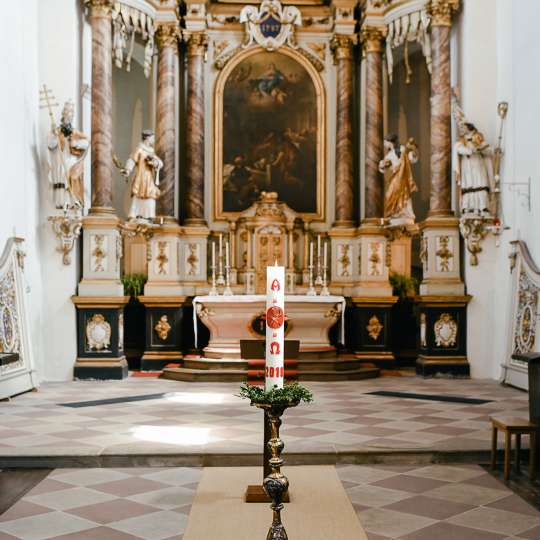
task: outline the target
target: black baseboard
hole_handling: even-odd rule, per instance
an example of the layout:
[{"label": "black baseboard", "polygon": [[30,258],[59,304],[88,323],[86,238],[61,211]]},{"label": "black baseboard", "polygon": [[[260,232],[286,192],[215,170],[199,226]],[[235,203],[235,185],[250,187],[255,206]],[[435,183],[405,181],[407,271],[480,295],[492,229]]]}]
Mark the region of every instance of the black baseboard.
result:
[{"label": "black baseboard", "polygon": [[178,359],[176,360],[171,358],[159,359],[146,359],[142,358],[140,362],[140,371],[160,371],[169,364],[174,363],[178,363],[182,360]]},{"label": "black baseboard", "polygon": [[424,362],[419,358],[416,363],[416,374],[425,377],[434,377],[438,375],[465,378],[470,377],[470,366],[468,362],[458,361],[454,363],[447,360],[439,363],[435,360],[431,360],[428,362]]},{"label": "black baseboard", "polygon": [[74,378],[84,380],[84,379],[107,380],[121,380],[127,378],[129,372],[127,363],[123,365],[98,367],[96,366],[75,366],[74,371]]}]

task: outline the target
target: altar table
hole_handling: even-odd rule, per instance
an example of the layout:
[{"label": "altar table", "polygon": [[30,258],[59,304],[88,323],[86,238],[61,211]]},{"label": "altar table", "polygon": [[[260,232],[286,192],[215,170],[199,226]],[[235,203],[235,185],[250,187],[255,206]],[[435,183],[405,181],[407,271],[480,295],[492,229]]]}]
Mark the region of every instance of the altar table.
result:
[{"label": "altar table", "polygon": [[[197,347],[197,316],[210,331],[210,341],[203,351],[204,356],[208,358],[219,358],[240,359],[240,339],[265,339],[253,329],[253,323],[256,318],[264,315],[266,307],[266,295],[231,295],[229,296],[198,296],[193,299],[193,311],[195,342]],[[344,296],[332,296],[285,295],[285,313],[287,318],[286,339],[300,341],[300,358],[334,355],[335,347],[330,344],[328,334],[331,327],[341,318],[340,342],[344,343],[345,322],[344,317],[346,303]]]}]

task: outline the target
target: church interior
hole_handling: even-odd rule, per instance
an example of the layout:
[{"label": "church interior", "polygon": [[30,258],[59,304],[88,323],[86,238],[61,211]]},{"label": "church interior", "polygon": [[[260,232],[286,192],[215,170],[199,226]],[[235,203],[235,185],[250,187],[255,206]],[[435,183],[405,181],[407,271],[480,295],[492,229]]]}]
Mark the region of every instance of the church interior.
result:
[{"label": "church interior", "polygon": [[540,540],[540,344],[535,340],[540,321],[540,193],[536,187],[540,166],[534,148],[540,116],[537,27],[539,0],[29,0],[3,2],[1,113],[0,256],[0,540],[458,540]]}]

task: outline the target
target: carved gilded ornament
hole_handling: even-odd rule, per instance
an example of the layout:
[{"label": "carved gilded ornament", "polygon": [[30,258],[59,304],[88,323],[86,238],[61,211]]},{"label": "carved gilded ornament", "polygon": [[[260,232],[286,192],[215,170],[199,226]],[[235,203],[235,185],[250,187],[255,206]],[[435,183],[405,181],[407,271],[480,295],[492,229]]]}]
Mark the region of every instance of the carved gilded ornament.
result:
[{"label": "carved gilded ornament", "polygon": [[450,272],[453,268],[452,260],[453,256],[451,238],[446,235],[437,237],[437,246],[436,255],[437,259],[436,270],[439,272]]},{"label": "carved gilded ornament", "polygon": [[363,49],[365,53],[382,53],[384,49],[385,32],[384,28],[365,26],[361,31],[360,37]]},{"label": "carved gilded ornament", "polygon": [[334,62],[337,62],[339,60],[351,60],[353,57],[353,40],[351,36],[340,34],[335,34],[332,38],[330,44],[330,49],[332,53],[334,58]]},{"label": "carved gilded ornament", "polygon": [[106,17],[111,16],[113,5],[113,0],[83,0],[86,7],[90,8],[90,15],[93,17]]},{"label": "carved gilded ornament", "polygon": [[444,26],[451,27],[452,23],[452,16],[459,8],[460,4],[459,0],[431,0],[429,7],[429,12],[431,16],[431,26]]},{"label": "carved gilded ornament", "polygon": [[320,60],[324,61],[326,58],[326,47],[327,47],[326,43],[322,42],[308,42],[307,46]]},{"label": "carved gilded ornament", "polygon": [[458,329],[458,324],[452,317],[452,315],[448,313],[442,313],[437,321],[435,322],[434,327],[435,342],[438,347],[446,347],[444,348],[455,346]]},{"label": "carved gilded ornament", "polygon": [[189,266],[188,275],[197,275],[199,270],[199,258],[198,254],[199,250],[199,245],[195,243],[189,243],[188,246],[188,255],[186,261]]},{"label": "carved gilded ornament", "polygon": [[350,277],[352,269],[351,269],[350,244],[338,244],[338,262],[340,266],[338,273],[340,277]]},{"label": "carved gilded ornament", "polygon": [[470,254],[470,263],[472,267],[478,265],[478,255],[482,250],[481,243],[488,233],[489,232],[488,225],[485,219],[480,217],[476,218],[470,218],[462,217],[460,220],[460,231],[465,241],[466,247]]},{"label": "carved gilded ornament", "polygon": [[420,243],[420,248],[419,257],[423,265],[423,269],[425,273],[427,271],[428,261],[428,241],[426,237],[422,236]]},{"label": "carved gilded ornament", "polygon": [[168,246],[168,242],[164,241],[158,241],[158,254],[156,258],[158,265],[158,274],[167,274],[168,272],[167,263],[168,265],[169,259],[167,253]]},{"label": "carved gilded ornament", "polygon": [[71,262],[71,258],[70,254],[75,244],[76,239],[80,236],[82,225],[82,220],[80,216],[70,216],[66,214],[62,216],[51,216],[47,218],[52,224],[53,231],[59,242],[59,244],[56,249],[63,254],[62,259],[64,265],[69,265]]},{"label": "carved gilded ornament", "polygon": [[205,320],[209,318],[210,316],[215,315],[215,312],[214,312],[200,303],[197,303],[196,312],[198,316],[201,320]]},{"label": "carved gilded ornament", "polygon": [[0,352],[19,352],[18,311],[17,312],[15,277],[11,269],[3,278],[0,282]]},{"label": "carved gilded ornament", "polygon": [[375,276],[382,274],[381,262],[382,264],[381,250],[382,246],[380,242],[369,242],[369,260],[370,266],[368,270],[368,275]]},{"label": "carved gilded ornament", "polygon": [[368,335],[375,341],[377,341],[384,327],[380,322],[377,316],[373,315],[369,320],[368,326],[367,324],[366,329],[368,331]]},{"label": "carved gilded ornament", "polygon": [[219,58],[225,50],[229,47],[230,43],[229,41],[225,40],[215,40],[213,43],[213,59],[215,60]]},{"label": "carved gilded ornament", "polygon": [[247,5],[241,9],[240,16],[240,22],[245,24],[246,39],[243,45],[246,48],[254,44],[258,44],[268,51],[274,51],[285,44],[296,49],[297,45],[294,31],[296,26],[301,26],[302,22],[301,14],[298,8],[291,6],[282,7],[281,3],[277,0],[263,0],[259,7]]},{"label": "carved gilded ornament", "polygon": [[118,346],[119,350],[123,350],[124,346],[124,315],[123,311],[120,311],[118,318]]},{"label": "carved gilded ornament", "polygon": [[168,337],[169,333],[171,329],[171,325],[169,324],[167,315],[162,315],[159,320],[157,324],[155,325],[154,329],[159,338],[164,342]]},{"label": "carved gilded ornament", "polygon": [[111,327],[102,314],[96,313],[87,321],[86,332],[87,350],[94,351],[100,351],[109,349],[110,345],[111,331]]},{"label": "carved gilded ornament", "polygon": [[168,48],[174,48],[177,52],[177,47],[179,35],[180,35],[178,26],[175,24],[162,24],[157,25],[156,36],[156,41],[159,49]]},{"label": "carved gilded ornament", "polygon": [[205,56],[207,49],[209,41],[208,35],[204,32],[198,32],[190,35],[187,44],[187,52],[188,56]]},{"label": "carved gilded ornament", "polygon": [[97,234],[92,236],[94,246],[91,255],[93,258],[93,272],[104,272],[105,270],[103,263],[107,255],[105,247],[105,235],[101,234]]},{"label": "carved gilded ornament", "polygon": [[522,270],[519,277],[518,288],[518,303],[516,317],[516,322],[514,332],[514,353],[525,353],[534,350],[535,344],[535,336],[537,323],[538,297],[539,290],[530,279],[524,270]]},{"label": "carved gilded ornament", "polygon": [[324,70],[324,63],[317,57],[307,50],[301,47],[300,47],[296,50],[304,57],[314,66],[316,70],[320,72]]}]

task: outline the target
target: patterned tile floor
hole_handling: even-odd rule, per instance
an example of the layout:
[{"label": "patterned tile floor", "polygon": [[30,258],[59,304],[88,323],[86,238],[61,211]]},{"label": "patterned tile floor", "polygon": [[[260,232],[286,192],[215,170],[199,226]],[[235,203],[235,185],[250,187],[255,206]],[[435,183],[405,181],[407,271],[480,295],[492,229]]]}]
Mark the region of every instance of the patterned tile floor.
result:
[{"label": "patterned tile floor", "polygon": [[[261,412],[233,395],[239,390],[236,383],[201,384],[139,378],[130,378],[123,381],[50,383],[43,385],[38,392],[20,395],[9,402],[0,403],[0,456],[51,455],[81,456],[223,452],[259,453],[261,441]],[[315,394],[315,403],[287,411],[282,433],[289,452],[336,452],[363,451],[367,452],[489,449],[489,414],[498,413],[527,416],[527,393],[501,385],[494,381],[432,379],[409,377],[386,377],[375,380],[308,384]],[[367,392],[385,390],[472,397],[493,400],[485,405],[476,405],[375,396]],[[159,393],[166,392],[166,398],[77,408],[62,407],[62,403]]]},{"label": "patterned tile floor", "polygon": [[[479,467],[471,465],[389,466],[351,466],[338,466],[338,472],[351,501],[370,540],[538,540],[540,536],[540,513]],[[136,540],[178,540],[182,538],[201,471],[195,468],[132,468],[128,469],[59,469],[54,471],[0,517],[0,540]]]}]

